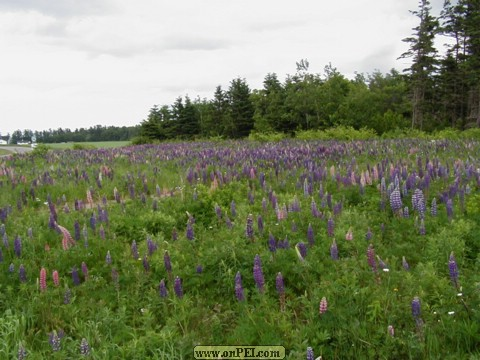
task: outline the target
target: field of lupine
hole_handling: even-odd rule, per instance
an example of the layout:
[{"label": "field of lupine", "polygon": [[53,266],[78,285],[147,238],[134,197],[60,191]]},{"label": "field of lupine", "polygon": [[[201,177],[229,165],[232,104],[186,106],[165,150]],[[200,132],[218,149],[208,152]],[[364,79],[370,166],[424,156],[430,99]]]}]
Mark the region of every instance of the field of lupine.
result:
[{"label": "field of lupine", "polygon": [[274,143],[234,142],[171,143],[107,149],[48,151],[0,158],[0,355],[1,359],[192,359],[195,345],[283,345],[288,359],[408,359],[478,359],[480,351],[480,142],[426,141],[421,140],[326,142],[292,140]]}]

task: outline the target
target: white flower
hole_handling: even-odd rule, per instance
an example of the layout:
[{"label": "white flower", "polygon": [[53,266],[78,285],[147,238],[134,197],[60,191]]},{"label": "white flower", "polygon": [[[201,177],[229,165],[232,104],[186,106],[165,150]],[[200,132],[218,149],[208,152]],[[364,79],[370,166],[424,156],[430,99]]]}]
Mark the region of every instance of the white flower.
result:
[{"label": "white flower", "polygon": [[389,269],[388,268],[384,268],[383,271],[385,272],[389,272]]},{"label": "white flower", "polygon": [[450,311],[449,313],[448,311],[448,315],[454,315],[455,312],[454,311]]},{"label": "white flower", "polygon": [[462,293],[458,293],[457,296],[460,297],[464,295]]}]

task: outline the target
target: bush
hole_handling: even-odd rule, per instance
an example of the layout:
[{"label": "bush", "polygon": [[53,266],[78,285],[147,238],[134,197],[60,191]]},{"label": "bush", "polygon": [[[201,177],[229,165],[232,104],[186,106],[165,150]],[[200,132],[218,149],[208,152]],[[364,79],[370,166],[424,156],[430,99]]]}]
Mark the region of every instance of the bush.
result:
[{"label": "bush", "polygon": [[277,132],[271,132],[267,133],[259,132],[252,131],[247,139],[255,141],[268,142],[279,141],[283,140],[288,137],[287,136],[286,134]]},{"label": "bush", "polygon": [[91,150],[96,148],[95,146],[91,144],[79,143],[74,143],[73,146],[73,150]]},{"label": "bush", "polygon": [[340,126],[336,127],[323,130],[309,130],[297,132],[295,138],[303,140],[343,140],[347,141],[354,140],[364,140],[373,139],[377,137],[375,130],[367,128],[362,128],[358,130],[351,127]]}]

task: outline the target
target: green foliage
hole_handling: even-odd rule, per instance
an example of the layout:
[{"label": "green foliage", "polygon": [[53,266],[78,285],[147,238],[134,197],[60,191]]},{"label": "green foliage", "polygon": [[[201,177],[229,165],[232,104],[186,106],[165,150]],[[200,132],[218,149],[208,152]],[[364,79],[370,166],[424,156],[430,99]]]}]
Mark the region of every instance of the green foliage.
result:
[{"label": "green foliage", "polygon": [[78,143],[74,143],[73,146],[73,150],[88,150],[95,149],[95,146],[92,144],[86,144]]},{"label": "green foliage", "polygon": [[251,132],[248,138],[250,140],[264,142],[276,141],[280,141],[285,139],[288,137],[283,133],[278,133],[274,132],[266,133],[259,132],[253,131],[255,132]]},{"label": "green foliage", "polygon": [[31,153],[33,156],[44,157],[51,148],[51,147],[45,144],[43,144],[39,143],[32,151],[32,153]]},{"label": "green foliage", "polygon": [[334,128],[330,128],[322,131],[319,130],[315,131],[300,131],[296,133],[295,138],[302,140],[364,140],[373,139],[377,137],[377,136],[374,130],[366,128],[356,130],[351,127],[339,126]]}]

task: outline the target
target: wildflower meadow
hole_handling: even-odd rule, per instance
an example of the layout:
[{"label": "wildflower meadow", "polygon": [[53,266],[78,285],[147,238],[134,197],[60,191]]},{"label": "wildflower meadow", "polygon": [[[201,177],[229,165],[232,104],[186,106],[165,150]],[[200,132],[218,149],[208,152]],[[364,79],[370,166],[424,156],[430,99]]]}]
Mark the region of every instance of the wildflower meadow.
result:
[{"label": "wildflower meadow", "polygon": [[283,140],[276,142],[232,141],[168,143],[97,149],[35,151],[0,157],[0,358],[10,359],[193,359],[195,345],[279,345],[285,347],[286,359],[422,359],[476,359],[480,357],[480,142],[472,140],[372,140],[356,141]]}]

